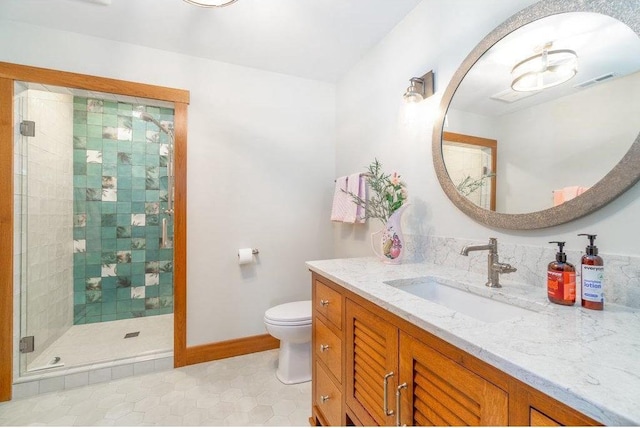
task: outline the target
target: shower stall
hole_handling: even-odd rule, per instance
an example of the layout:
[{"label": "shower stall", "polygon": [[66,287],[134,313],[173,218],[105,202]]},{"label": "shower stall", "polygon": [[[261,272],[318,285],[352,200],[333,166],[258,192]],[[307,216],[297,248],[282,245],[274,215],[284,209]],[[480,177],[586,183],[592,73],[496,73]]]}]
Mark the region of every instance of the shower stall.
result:
[{"label": "shower stall", "polygon": [[18,313],[14,313],[14,330],[19,331],[19,357],[14,359],[14,373],[21,377],[38,376],[114,362],[171,355],[173,348],[173,189],[174,103],[16,81],[14,89],[14,293],[19,299]]}]

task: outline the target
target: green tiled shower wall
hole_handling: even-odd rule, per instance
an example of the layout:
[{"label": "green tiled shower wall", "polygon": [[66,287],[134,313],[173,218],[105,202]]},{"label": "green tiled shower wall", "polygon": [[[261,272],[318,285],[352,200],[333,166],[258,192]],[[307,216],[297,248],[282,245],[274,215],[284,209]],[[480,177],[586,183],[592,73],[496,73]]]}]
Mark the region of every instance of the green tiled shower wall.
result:
[{"label": "green tiled shower wall", "polygon": [[[160,249],[161,223],[167,204],[167,164],[169,137],[154,124],[135,117],[134,111],[145,111],[162,123],[172,127],[174,115],[173,109],[136,105],[74,96],[74,199],[74,324],[81,324],[173,313],[173,249]],[[170,231],[172,223],[169,218]]]}]

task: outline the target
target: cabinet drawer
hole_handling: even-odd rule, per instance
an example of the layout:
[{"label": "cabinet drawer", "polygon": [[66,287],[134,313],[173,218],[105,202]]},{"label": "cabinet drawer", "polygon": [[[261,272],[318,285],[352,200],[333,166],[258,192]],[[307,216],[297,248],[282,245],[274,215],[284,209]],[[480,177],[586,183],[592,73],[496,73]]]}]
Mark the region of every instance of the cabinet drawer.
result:
[{"label": "cabinet drawer", "polygon": [[315,289],[314,304],[317,311],[324,316],[339,329],[342,330],[342,298],[341,294],[325,285],[322,282],[315,280]]},{"label": "cabinet drawer", "polygon": [[316,317],[314,326],[315,330],[315,350],[317,358],[323,362],[328,368],[331,373],[339,380],[341,379],[342,375],[342,343],[339,337],[334,334],[322,321],[317,318]]},{"label": "cabinet drawer", "polygon": [[342,412],[341,406],[342,400],[341,390],[336,386],[320,364],[316,362],[316,397],[314,397],[314,402],[330,426],[341,426],[342,424],[341,418]]}]

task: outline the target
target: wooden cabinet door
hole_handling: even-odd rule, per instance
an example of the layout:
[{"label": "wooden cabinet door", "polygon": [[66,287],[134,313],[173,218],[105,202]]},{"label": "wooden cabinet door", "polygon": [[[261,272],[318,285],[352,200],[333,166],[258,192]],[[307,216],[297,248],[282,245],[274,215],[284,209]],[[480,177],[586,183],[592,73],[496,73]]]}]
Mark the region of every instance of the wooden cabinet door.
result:
[{"label": "wooden cabinet door", "polygon": [[387,376],[387,400],[389,411],[395,408],[395,389],[397,384],[398,350],[398,328],[361,306],[347,299],[346,304],[346,404],[361,422],[366,426],[395,424],[395,414],[385,414],[383,407],[385,402],[384,397],[384,383],[385,375],[393,372],[393,376]]},{"label": "wooden cabinet door", "polygon": [[540,412],[533,408],[530,408],[530,426],[562,426],[560,423],[544,414],[544,413]]},{"label": "wooden cabinet door", "polygon": [[400,375],[398,380],[401,384],[406,382],[407,387],[401,391],[401,423],[408,425],[433,426],[459,426],[466,425],[473,426],[508,425],[508,394],[483,378],[404,332],[400,332]]},{"label": "wooden cabinet door", "polygon": [[562,403],[532,388],[527,387],[527,403],[529,410],[529,426],[596,426],[601,424],[593,419]]}]

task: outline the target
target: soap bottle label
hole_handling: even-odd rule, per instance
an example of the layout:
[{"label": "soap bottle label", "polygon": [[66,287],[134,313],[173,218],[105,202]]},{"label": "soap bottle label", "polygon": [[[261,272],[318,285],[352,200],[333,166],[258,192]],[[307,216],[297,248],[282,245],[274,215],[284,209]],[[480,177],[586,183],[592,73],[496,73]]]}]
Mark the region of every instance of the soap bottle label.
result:
[{"label": "soap bottle label", "polygon": [[581,270],[582,286],[582,299],[587,301],[596,302],[603,302],[603,284],[604,266],[583,265]]},{"label": "soap bottle label", "polygon": [[576,283],[575,279],[576,277],[575,272],[562,272],[548,271],[547,282],[548,290],[548,294],[552,297],[558,300],[571,301],[575,301],[576,291]]}]

